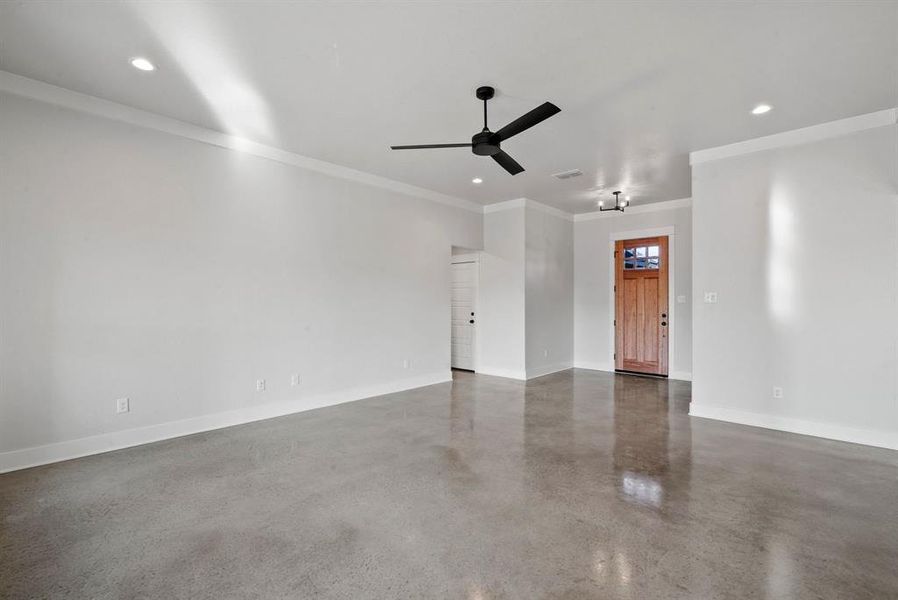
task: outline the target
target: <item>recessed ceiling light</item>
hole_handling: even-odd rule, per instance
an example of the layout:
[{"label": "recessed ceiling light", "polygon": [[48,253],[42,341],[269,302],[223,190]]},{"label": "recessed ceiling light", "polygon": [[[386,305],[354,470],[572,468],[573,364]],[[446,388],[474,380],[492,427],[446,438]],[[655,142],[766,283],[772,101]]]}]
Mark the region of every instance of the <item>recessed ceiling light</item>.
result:
[{"label": "recessed ceiling light", "polygon": [[759,115],[764,114],[772,110],[771,106],[767,104],[760,104],[753,108],[751,112],[755,115]]},{"label": "recessed ceiling light", "polygon": [[480,178],[478,177],[476,177],[472,179],[472,183],[475,184],[480,184],[484,181]]},{"label": "recessed ceiling light", "polygon": [[140,57],[135,57],[130,60],[131,65],[136,68],[143,71],[154,71],[156,66],[147,59]]}]

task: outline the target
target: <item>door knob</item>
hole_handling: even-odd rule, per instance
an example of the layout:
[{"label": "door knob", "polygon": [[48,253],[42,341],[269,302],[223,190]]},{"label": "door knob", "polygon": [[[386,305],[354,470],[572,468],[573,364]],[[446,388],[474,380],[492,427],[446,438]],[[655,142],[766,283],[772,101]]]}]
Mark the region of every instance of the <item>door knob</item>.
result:
[{"label": "door knob", "polygon": [[469,323],[473,324],[474,322],[474,320],[472,319],[468,321],[470,322]]},{"label": "door knob", "polygon": [[661,324],[661,326],[665,326],[667,325],[666,321],[662,321]]},{"label": "door knob", "polygon": [[662,313],[661,316],[662,318],[666,318],[667,316],[667,314],[666,313]]}]

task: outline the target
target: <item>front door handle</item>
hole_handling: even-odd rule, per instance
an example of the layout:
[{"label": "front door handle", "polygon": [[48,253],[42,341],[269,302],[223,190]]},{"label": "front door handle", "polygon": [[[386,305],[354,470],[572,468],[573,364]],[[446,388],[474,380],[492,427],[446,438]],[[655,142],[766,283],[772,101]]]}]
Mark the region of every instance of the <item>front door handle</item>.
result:
[{"label": "front door handle", "polygon": [[470,324],[474,324],[474,320],[472,319],[470,320],[469,321]]}]

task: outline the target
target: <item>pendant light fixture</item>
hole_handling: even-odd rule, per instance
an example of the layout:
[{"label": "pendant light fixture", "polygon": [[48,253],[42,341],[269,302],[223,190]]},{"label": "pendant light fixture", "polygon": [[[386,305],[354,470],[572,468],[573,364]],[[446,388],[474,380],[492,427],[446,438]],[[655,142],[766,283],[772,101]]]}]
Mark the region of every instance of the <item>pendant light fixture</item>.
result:
[{"label": "pendant light fixture", "polygon": [[606,207],[604,205],[604,201],[600,200],[598,203],[598,207],[600,212],[611,211],[617,211],[624,212],[625,207],[629,205],[629,195],[623,201],[620,198],[621,191],[616,191],[612,193],[615,197],[614,206]]}]

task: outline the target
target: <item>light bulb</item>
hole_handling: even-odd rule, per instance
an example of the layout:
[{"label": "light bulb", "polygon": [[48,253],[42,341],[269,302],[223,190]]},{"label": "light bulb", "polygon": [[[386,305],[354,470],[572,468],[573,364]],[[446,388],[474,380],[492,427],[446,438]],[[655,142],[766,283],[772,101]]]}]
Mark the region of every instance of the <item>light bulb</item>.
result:
[{"label": "light bulb", "polygon": [[145,58],[139,57],[135,57],[130,60],[131,65],[140,70],[145,71],[151,71],[155,70],[155,66],[150,61]]}]

